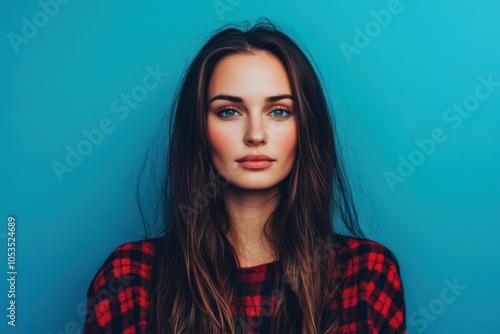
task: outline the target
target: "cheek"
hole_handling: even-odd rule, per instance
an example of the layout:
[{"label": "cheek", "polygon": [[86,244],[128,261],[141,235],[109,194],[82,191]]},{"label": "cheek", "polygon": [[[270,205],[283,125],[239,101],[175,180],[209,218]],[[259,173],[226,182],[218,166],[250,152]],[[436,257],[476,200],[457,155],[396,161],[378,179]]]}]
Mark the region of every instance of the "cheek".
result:
[{"label": "cheek", "polygon": [[214,158],[225,159],[230,158],[226,156],[232,153],[233,148],[232,148],[234,141],[233,135],[231,135],[232,132],[227,130],[222,127],[208,123],[208,138],[212,155]]},{"label": "cheek", "polygon": [[295,154],[297,146],[297,131],[296,126],[292,126],[292,127],[285,129],[284,130],[281,134],[281,138],[279,142],[279,147],[280,151],[284,153],[286,152],[289,156],[290,158],[295,157]]}]

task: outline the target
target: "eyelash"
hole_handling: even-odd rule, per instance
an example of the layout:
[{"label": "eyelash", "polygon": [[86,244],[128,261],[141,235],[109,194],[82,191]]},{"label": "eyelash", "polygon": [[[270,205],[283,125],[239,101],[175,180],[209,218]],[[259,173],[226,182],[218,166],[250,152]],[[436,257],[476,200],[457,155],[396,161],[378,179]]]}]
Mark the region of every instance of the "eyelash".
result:
[{"label": "eyelash", "polygon": [[[274,112],[278,110],[284,111],[289,114],[288,115],[282,116],[273,116],[280,119],[283,119],[289,117],[291,113],[291,109],[289,107],[281,106],[280,106],[275,108],[270,112]],[[226,111],[231,110],[237,111],[237,108],[229,106],[224,106],[226,107],[222,107],[216,110],[216,114],[223,118],[229,118],[234,116],[223,116],[220,114]]]}]

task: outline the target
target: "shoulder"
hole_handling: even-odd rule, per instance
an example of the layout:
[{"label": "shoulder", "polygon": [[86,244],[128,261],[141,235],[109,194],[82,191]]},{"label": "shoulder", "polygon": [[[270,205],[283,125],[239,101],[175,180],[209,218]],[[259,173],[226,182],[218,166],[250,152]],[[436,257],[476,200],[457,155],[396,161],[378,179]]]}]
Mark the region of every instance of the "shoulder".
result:
[{"label": "shoulder", "polygon": [[101,288],[111,281],[109,280],[122,278],[121,281],[125,281],[133,276],[139,278],[148,279],[155,246],[155,239],[143,239],[145,240],[133,241],[124,243],[118,246],[112,251],[98,270],[93,279],[89,288],[95,290]]},{"label": "shoulder", "polygon": [[343,236],[337,236],[337,255],[340,261],[344,262],[343,264],[353,271],[349,273],[366,274],[373,271],[378,272],[389,270],[395,270],[399,272],[399,264],[395,255],[389,248],[379,243],[372,240]]},{"label": "shoulder", "polygon": [[87,292],[87,310],[84,333],[107,332],[114,332],[130,330],[141,332],[146,326],[146,316],[149,303],[147,289],[150,276],[152,262],[157,239],[145,239],[121,244],[112,251],[97,271],[90,283]]},{"label": "shoulder", "polygon": [[338,239],[336,254],[336,263],[339,269],[336,278],[339,282],[342,292],[342,309],[344,313],[344,323],[357,328],[358,332],[365,332],[402,333],[406,331],[405,316],[405,304],[404,293],[399,264],[395,255],[388,247],[372,240],[341,236]]}]

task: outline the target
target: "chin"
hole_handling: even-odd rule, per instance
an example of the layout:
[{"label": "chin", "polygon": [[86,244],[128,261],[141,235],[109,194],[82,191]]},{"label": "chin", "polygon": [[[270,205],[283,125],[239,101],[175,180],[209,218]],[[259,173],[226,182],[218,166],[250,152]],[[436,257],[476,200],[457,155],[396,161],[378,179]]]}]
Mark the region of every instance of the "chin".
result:
[{"label": "chin", "polygon": [[258,180],[248,180],[247,182],[243,182],[233,183],[232,185],[238,188],[245,190],[266,190],[277,187],[282,180],[265,181],[261,180],[257,181]]}]

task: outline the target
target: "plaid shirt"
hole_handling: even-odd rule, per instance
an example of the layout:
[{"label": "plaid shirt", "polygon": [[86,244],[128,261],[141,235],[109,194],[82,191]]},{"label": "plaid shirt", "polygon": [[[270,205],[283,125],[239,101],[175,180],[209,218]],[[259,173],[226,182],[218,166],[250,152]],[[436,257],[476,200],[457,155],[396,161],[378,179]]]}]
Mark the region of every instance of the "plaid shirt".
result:
[{"label": "plaid shirt", "polygon": [[[340,284],[341,303],[332,302],[332,309],[340,313],[340,326],[337,333],[406,333],[405,304],[398,263],[392,252],[385,247],[373,241],[342,236],[340,245],[335,251],[335,260],[339,270],[334,276]],[[97,333],[147,333],[147,316],[149,304],[146,286],[149,278],[155,239],[125,243],[114,250],[98,271],[90,284],[87,294],[87,311],[84,334]],[[247,268],[239,268],[240,278],[238,287],[245,295],[229,302],[238,327],[243,333],[269,333],[275,299],[273,293],[274,282],[279,278],[278,261]]]}]

